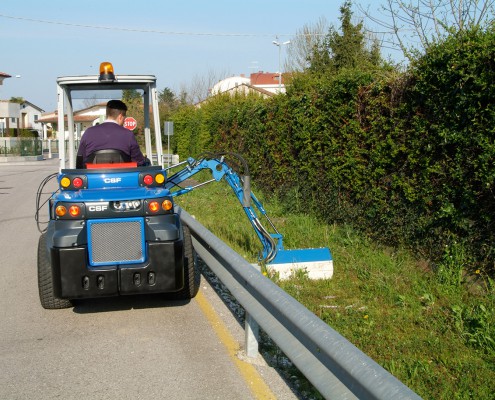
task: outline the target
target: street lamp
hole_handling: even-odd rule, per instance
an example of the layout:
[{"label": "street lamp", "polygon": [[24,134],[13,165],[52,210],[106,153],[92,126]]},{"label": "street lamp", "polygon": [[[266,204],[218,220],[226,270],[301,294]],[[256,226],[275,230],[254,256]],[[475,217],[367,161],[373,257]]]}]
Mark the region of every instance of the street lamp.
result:
[{"label": "street lamp", "polygon": [[282,77],[281,66],[281,48],[283,45],[287,45],[290,44],[290,40],[281,43],[275,40],[271,42],[278,47],[279,59],[279,78],[278,76],[279,84],[279,88],[278,92],[281,93],[281,81]]}]

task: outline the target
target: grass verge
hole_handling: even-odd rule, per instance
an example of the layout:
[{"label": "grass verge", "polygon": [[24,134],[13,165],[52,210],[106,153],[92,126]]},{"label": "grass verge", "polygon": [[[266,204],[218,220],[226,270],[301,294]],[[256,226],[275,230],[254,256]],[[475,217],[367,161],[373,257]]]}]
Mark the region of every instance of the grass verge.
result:
[{"label": "grass verge", "polygon": [[[434,273],[424,261],[407,251],[387,248],[373,243],[347,226],[324,225],[310,216],[284,213],[283,206],[275,200],[260,198],[275,225],[284,236],[284,244],[286,249],[327,246],[331,249],[334,260],[334,277],[330,280],[310,281],[303,273],[283,282],[272,278],[278,285],[425,399],[493,399],[495,376],[495,281],[478,270],[475,276],[469,277],[464,274],[465,259],[461,245],[446,249],[444,261]],[[230,188],[223,182],[202,187],[177,199],[177,203],[249,261],[256,262],[261,246],[240,205]]]}]

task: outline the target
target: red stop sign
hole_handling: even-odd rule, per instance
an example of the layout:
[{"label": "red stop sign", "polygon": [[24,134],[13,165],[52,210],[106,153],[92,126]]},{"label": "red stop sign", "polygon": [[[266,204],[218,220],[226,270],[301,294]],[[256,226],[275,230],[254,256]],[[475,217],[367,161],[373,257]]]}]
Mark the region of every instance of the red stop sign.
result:
[{"label": "red stop sign", "polygon": [[126,117],[124,121],[124,127],[130,130],[134,130],[137,126],[137,121],[132,117]]}]

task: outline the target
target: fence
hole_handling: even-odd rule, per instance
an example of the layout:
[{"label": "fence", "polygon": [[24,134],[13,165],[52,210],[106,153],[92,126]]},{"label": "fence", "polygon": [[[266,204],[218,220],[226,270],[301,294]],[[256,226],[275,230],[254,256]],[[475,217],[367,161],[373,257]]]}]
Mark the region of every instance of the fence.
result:
[{"label": "fence", "polygon": [[[43,155],[46,158],[51,158],[58,157],[58,140],[54,139],[50,139],[44,140],[37,138],[4,137],[0,138],[0,156],[39,156]],[[75,148],[77,148],[78,142],[75,143]],[[66,148],[68,145],[68,141],[66,141]]]},{"label": "fence", "polygon": [[43,154],[46,158],[53,158],[57,156],[59,151],[58,148],[58,140],[49,139],[47,140],[42,140],[42,144]]},{"label": "fence", "polygon": [[42,154],[42,140],[35,138],[28,138],[11,137],[7,138],[0,138],[0,156],[38,156]]},{"label": "fence", "polygon": [[[44,158],[53,158],[58,157],[59,150],[58,148],[59,144],[58,140],[54,139],[42,140],[38,138],[30,138],[8,137],[6,138],[0,138],[0,156],[44,156]],[[168,154],[163,154],[163,164],[173,165],[177,164],[179,161],[178,155]],[[78,141],[74,141],[74,146],[76,150],[78,147]],[[65,145],[67,150],[69,144],[69,140],[66,140]],[[156,164],[156,153],[152,156]]]}]

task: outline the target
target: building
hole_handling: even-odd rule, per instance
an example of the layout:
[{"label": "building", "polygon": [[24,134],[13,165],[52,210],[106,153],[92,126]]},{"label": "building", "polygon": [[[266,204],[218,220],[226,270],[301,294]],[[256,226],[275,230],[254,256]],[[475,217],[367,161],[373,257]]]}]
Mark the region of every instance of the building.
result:
[{"label": "building", "polygon": [[[0,136],[9,136],[12,130],[26,129],[30,130],[37,131],[39,137],[42,130],[42,126],[38,121],[39,118],[44,110],[28,101],[14,102],[7,100],[0,100]],[[11,78],[11,75],[1,72],[0,73],[0,85],[3,85],[3,80],[7,78]]]},{"label": "building", "polygon": [[210,91],[210,95],[215,95],[229,91],[234,90],[241,85],[251,85],[251,80],[243,75],[239,76],[235,76],[224,79],[215,84]]},{"label": "building", "polygon": [[248,78],[243,75],[230,77],[222,80],[215,84],[210,91],[211,95],[228,92],[240,92],[253,91],[261,93],[268,97],[280,93],[285,93],[285,86],[283,74],[275,73],[263,72],[261,71],[256,73],[252,73],[249,78]]},{"label": "building", "polygon": [[[255,87],[263,89],[274,94],[282,93],[286,93],[284,74],[280,75],[279,73],[258,72],[250,74],[250,84]],[[280,82],[278,81],[280,77]]]},{"label": "building", "polygon": [[[74,130],[76,133],[77,139],[80,139],[82,133],[88,128],[98,123],[102,123],[105,118],[106,110],[106,103],[100,103],[74,112]],[[46,113],[41,116],[39,120],[43,127],[43,137],[45,140],[48,136],[48,131],[53,129],[58,124],[58,111],[53,111],[55,112]],[[68,133],[66,130],[65,137],[67,138]]]},{"label": "building", "polygon": [[28,101],[24,101],[20,103],[4,100],[0,100],[0,132],[1,136],[9,135],[11,129],[25,129],[37,131],[39,137],[42,131],[42,125],[39,120],[44,110]]}]

